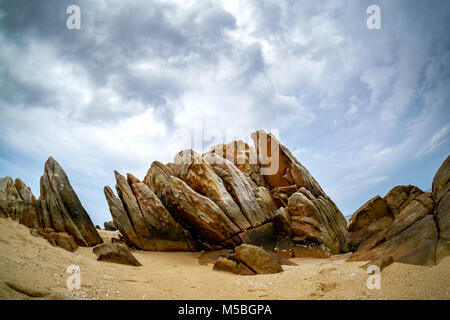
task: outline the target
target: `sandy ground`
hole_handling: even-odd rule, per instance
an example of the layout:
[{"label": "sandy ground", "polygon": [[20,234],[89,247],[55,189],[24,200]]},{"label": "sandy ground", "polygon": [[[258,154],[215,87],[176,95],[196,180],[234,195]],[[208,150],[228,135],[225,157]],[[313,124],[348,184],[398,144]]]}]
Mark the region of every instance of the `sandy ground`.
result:
[{"label": "sandy ground", "polygon": [[[0,299],[23,299],[28,297],[15,291],[5,284],[6,281],[46,290],[59,294],[90,299],[450,299],[450,257],[433,267],[415,266],[395,263],[383,270],[381,274],[381,289],[367,289],[366,282],[369,274],[361,267],[365,262],[346,262],[348,255],[335,256],[328,259],[291,259],[299,266],[283,266],[284,272],[273,275],[242,276],[212,270],[212,264],[200,265],[196,258],[200,253],[166,253],[137,251],[133,254],[144,266],[134,267],[105,262],[98,262],[91,248],[79,248],[74,254],[60,248],[53,247],[44,239],[31,236],[28,228],[9,219],[0,218]],[[66,273],[66,268],[71,265],[78,265],[81,270],[81,289],[72,291],[66,288],[66,279],[71,275]],[[108,231],[101,231],[101,235],[108,244],[116,233]]]}]

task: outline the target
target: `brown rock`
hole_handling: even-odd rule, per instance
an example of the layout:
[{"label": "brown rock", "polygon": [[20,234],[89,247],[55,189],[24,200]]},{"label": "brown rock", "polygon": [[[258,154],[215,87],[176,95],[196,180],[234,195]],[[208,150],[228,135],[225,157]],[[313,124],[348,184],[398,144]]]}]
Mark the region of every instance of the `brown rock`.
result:
[{"label": "brown rock", "polygon": [[212,154],[206,154],[204,158],[208,164],[212,167],[214,171],[222,180],[226,189],[238,205],[248,221],[251,225],[251,227],[256,227],[262,225],[267,219],[265,212],[260,206],[256,198],[252,187],[243,173],[232,163],[226,159],[220,157],[214,153]]},{"label": "brown rock", "polygon": [[405,185],[399,185],[390,190],[386,195],[384,199],[394,217],[397,217],[401,210],[409,204],[414,198],[422,193],[420,189],[415,186],[411,185],[403,186]]},{"label": "brown rock", "polygon": [[272,223],[267,223],[263,225],[255,228],[249,229],[243,232],[239,233],[239,236],[242,242],[256,246],[262,247],[267,250],[273,250],[277,243],[278,238],[277,233]]},{"label": "brown rock", "polygon": [[126,248],[121,245],[115,244],[102,244],[93,248],[93,252],[97,255],[98,259],[96,260],[122,264],[134,266],[142,266],[139,262]]},{"label": "brown rock", "polygon": [[114,223],[113,221],[108,221],[110,222],[104,222],[104,226],[105,230],[112,231],[117,231],[118,229]]},{"label": "brown rock", "polygon": [[201,255],[197,257],[199,264],[215,263],[220,257],[228,258],[229,257],[233,254],[233,250],[231,249],[221,249],[219,250],[206,251],[201,254]]},{"label": "brown rock", "polygon": [[445,257],[450,255],[450,155],[443,163],[433,178],[432,189],[432,193],[435,200],[435,204],[434,213],[436,217],[439,233],[439,239],[437,247],[436,256],[437,264]]},{"label": "brown rock", "polygon": [[77,250],[78,246],[76,242],[72,236],[65,232],[54,232],[54,230],[50,228],[39,228],[37,231],[40,235],[44,237],[51,245],[62,248],[68,251],[73,252]]},{"label": "brown rock", "polygon": [[391,226],[393,222],[393,218],[387,205],[386,201],[379,196],[377,196],[368,201],[355,212],[350,219],[348,228],[349,234],[347,241],[348,248],[352,251],[356,251],[360,243],[372,235]]},{"label": "brown rock", "polygon": [[382,270],[393,263],[394,262],[393,257],[389,255],[389,256],[379,258],[366,264],[361,268],[366,269],[369,267],[373,265],[377,266],[380,268],[380,272]]},{"label": "brown rock", "polygon": [[197,193],[188,186],[184,181],[172,176],[169,181],[171,190],[166,196],[168,196],[168,208],[174,218],[190,231],[193,235],[197,236],[204,241],[214,244],[220,244],[224,241],[231,238],[241,230],[234,224],[213,201]]},{"label": "brown rock", "polygon": [[4,178],[0,178],[0,200],[5,200],[9,201],[14,200],[21,200],[21,198],[19,194],[11,177],[8,176]]},{"label": "brown rock", "polygon": [[15,181],[15,186],[17,191],[20,196],[21,199],[26,202],[33,202],[36,200],[35,197],[31,191],[31,190],[20,178],[16,178]]},{"label": "brown rock", "polygon": [[230,272],[233,273],[240,275],[255,275],[255,272],[253,271],[245,265],[239,262],[223,257],[219,257],[217,261],[214,263],[213,270]]},{"label": "brown rock", "polygon": [[[356,261],[375,260],[383,257],[392,256],[394,261],[404,263],[420,265],[435,265],[435,250],[438,238],[438,233],[432,215],[428,215],[413,224],[405,230],[392,238],[387,240],[377,234],[373,235],[372,238],[378,237],[377,245],[368,250],[368,246],[362,246],[350,257],[349,261]],[[384,233],[384,230],[379,233]]]},{"label": "brown rock", "polygon": [[243,244],[235,248],[235,253],[234,258],[238,261],[249,267],[253,271],[258,274],[270,274],[282,272],[283,270],[280,264],[276,259],[263,249],[256,246],[251,245],[247,244]]},{"label": "brown rock", "polygon": [[279,208],[276,212],[273,218],[273,224],[275,229],[279,234],[286,235],[290,236],[292,234],[291,223],[291,218],[288,211],[284,208]]},{"label": "brown rock", "polygon": [[92,246],[103,242],[91,220],[73,189],[66,174],[59,164],[54,159],[50,157],[45,164],[44,174],[41,178],[41,199],[45,200],[51,219],[53,228],[59,232],[66,232],[73,236],[73,237],[78,244],[84,246]]},{"label": "brown rock", "polygon": [[223,182],[210,165],[198,154],[191,150],[183,150],[176,155],[174,159],[175,166],[178,170],[181,179],[187,183],[193,190],[215,202],[224,213],[228,216],[231,221],[243,231],[251,227],[249,222],[224,186]]}]

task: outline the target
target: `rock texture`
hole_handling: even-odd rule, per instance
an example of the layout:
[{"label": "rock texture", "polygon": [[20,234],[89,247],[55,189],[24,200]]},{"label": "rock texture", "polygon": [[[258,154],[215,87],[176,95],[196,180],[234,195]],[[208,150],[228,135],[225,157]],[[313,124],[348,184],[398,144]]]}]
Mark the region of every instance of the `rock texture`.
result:
[{"label": "rock texture", "polygon": [[432,187],[432,192],[435,203],[434,214],[439,232],[439,237],[436,252],[436,258],[437,262],[441,261],[445,257],[450,255],[450,156],[448,156],[437,172],[433,180]]},{"label": "rock texture", "polygon": [[[251,244],[274,250],[282,240],[304,245],[325,246],[334,253],[341,252],[347,237],[346,220],[310,174],[276,138],[260,130],[253,135],[255,148],[242,141],[233,141],[228,144],[213,146],[211,150],[201,155],[189,149],[176,154],[173,161],[166,164],[156,161],[152,163],[142,183],[130,175],[126,178],[116,174],[118,198],[113,194],[112,190],[106,187],[105,192],[113,219],[122,234],[135,247],[147,250],[165,250],[155,244],[155,240],[169,233],[173,234],[173,238],[186,246],[173,249],[181,250],[233,248],[243,243]],[[265,170],[272,160],[271,156],[280,155],[275,161],[282,161],[279,170],[268,174]],[[258,152],[268,145],[275,151],[268,157]],[[158,223],[160,219],[168,222]],[[165,229],[168,225],[173,229]]]},{"label": "rock texture", "polygon": [[124,246],[117,244],[102,244],[93,248],[93,252],[97,255],[98,259],[96,260],[123,264],[133,266],[140,266],[142,265]]},{"label": "rock texture", "polygon": [[392,257],[392,261],[420,265],[434,265],[450,254],[450,242],[449,212],[450,186],[449,182],[450,172],[450,161],[448,157],[434,176],[432,193],[425,192],[414,186],[397,186],[390,190],[383,199],[378,196],[369,201],[356,211],[350,220],[348,242],[350,250],[355,251],[348,261],[358,261],[369,260],[379,262]]},{"label": "rock texture", "polygon": [[237,274],[243,275],[266,274],[272,274],[281,272],[283,271],[280,262],[284,260],[270,253],[259,247],[247,244],[243,244],[235,248],[234,254],[227,257],[219,257],[219,258],[214,265],[213,269],[230,272]]},{"label": "rock texture", "polygon": [[47,239],[52,245],[59,246],[73,252],[79,245],[84,246],[93,246],[103,242],[92,222],[73,189],[66,174],[59,164],[51,157],[45,163],[44,175],[41,178],[40,183],[41,195],[37,200],[31,190],[21,179],[16,179],[15,184],[10,177],[0,179],[0,213],[5,217],[9,217],[30,228],[37,230],[48,230],[44,233],[40,232],[39,234]]},{"label": "rock texture", "polygon": [[112,231],[117,231],[118,229],[114,223],[113,221],[107,221],[109,222],[104,222],[104,226],[105,230]]}]

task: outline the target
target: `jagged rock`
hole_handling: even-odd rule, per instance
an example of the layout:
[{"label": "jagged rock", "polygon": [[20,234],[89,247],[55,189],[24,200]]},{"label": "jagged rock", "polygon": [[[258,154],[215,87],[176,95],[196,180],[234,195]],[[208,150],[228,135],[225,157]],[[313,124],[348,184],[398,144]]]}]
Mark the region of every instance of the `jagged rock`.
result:
[{"label": "jagged rock", "polygon": [[60,232],[66,232],[72,236],[79,245],[84,246],[93,246],[103,242],[91,220],[73,189],[66,174],[60,165],[51,157],[45,163],[44,175],[41,178],[41,198],[46,202],[46,206],[49,212],[53,230]]},{"label": "jagged rock", "polygon": [[422,190],[421,190],[415,186],[411,185],[403,186],[405,185],[400,185],[391,189],[386,195],[384,199],[392,214],[396,218],[401,211],[405,207],[418,195],[422,193]]},{"label": "jagged rock", "polygon": [[[129,174],[126,179],[115,171],[117,183],[116,188],[121,201],[116,198],[110,189],[105,189],[105,194],[108,200],[113,219],[120,231],[132,245],[145,250],[158,251],[190,251],[196,249],[196,245],[190,234],[179,225],[172,217],[163,205],[159,199],[148,186]],[[122,207],[120,201],[124,204]]]},{"label": "jagged rock", "polygon": [[432,188],[432,193],[435,201],[434,214],[436,218],[439,231],[439,238],[436,250],[436,259],[438,264],[445,257],[450,255],[450,156],[448,156],[436,173],[433,179]]},{"label": "jagged rock", "polygon": [[115,244],[101,244],[93,248],[93,252],[97,255],[98,259],[96,260],[123,264],[133,266],[143,266],[126,248],[121,245]]},{"label": "jagged rock", "polygon": [[252,227],[257,227],[261,225],[269,219],[257,200],[252,187],[243,173],[232,163],[226,159],[220,157],[213,153],[204,156],[204,158],[208,164],[210,164],[214,171],[222,180],[228,192],[239,206],[242,212]]},{"label": "jagged rock", "polygon": [[213,270],[230,272],[235,274],[242,275],[255,275],[256,273],[249,268],[244,264],[240,262],[223,257],[219,257],[217,261],[214,263]]},{"label": "jagged rock", "polygon": [[286,207],[289,199],[298,189],[299,188],[295,185],[290,185],[292,186],[277,187],[272,189],[271,192],[273,198],[278,208],[285,207]]},{"label": "jagged rock", "polygon": [[409,227],[392,238],[388,240],[381,236],[386,232],[382,230],[380,236],[377,233],[370,238],[380,237],[371,243],[376,246],[371,248],[362,244],[355,253],[354,252],[348,261],[365,261],[369,260],[373,261],[377,259],[392,256],[394,261],[404,263],[420,265],[435,265],[435,251],[438,238],[438,232],[432,215],[428,215],[417,221]]},{"label": "jagged rock", "polygon": [[242,140],[237,141],[233,141],[227,144],[222,144],[214,146],[210,149],[209,154],[216,154],[220,157],[228,160],[231,162],[242,172],[258,186],[269,188],[264,178],[261,174],[261,168],[256,151],[252,146],[250,146]]},{"label": "jagged rock", "polygon": [[296,242],[305,243],[323,243],[335,253],[341,252],[347,239],[347,222],[342,214],[305,167],[272,135],[260,129],[252,134],[262,172],[268,185],[276,192],[278,199],[283,200],[280,194],[283,190],[288,194],[293,192],[293,186],[298,187],[297,192],[290,196],[287,205],[287,209],[291,215],[293,238]]},{"label": "jagged rock", "polygon": [[258,274],[270,274],[282,272],[283,270],[280,263],[271,255],[263,249],[259,247],[247,244],[243,244],[235,248],[235,252],[234,257],[235,260],[242,263],[253,271]]},{"label": "jagged rock", "polygon": [[332,250],[333,253],[340,253],[346,240],[342,238],[347,236],[347,231],[342,222],[339,215],[336,214],[335,207],[322,196],[315,197],[307,189],[302,187],[290,197],[286,208],[289,213],[291,221],[291,228],[294,242],[302,245],[313,244],[323,244]]},{"label": "jagged rock", "polygon": [[226,240],[231,238],[239,232],[240,230],[223,212],[213,201],[208,198],[197,193],[183,181],[171,175],[169,181],[171,192],[165,195],[169,198],[167,207],[175,219],[180,222],[194,235],[198,236],[202,240],[214,244],[220,244]]},{"label": "jagged rock", "polygon": [[107,200],[112,217],[115,224],[123,236],[127,244],[140,248],[144,247],[143,246],[140,241],[126,212],[122,202],[119,198],[115,196],[113,191],[107,185],[104,189],[105,196]]},{"label": "jagged rock", "polygon": [[17,200],[21,199],[21,198],[11,177],[8,176],[4,178],[0,178],[0,200],[5,200],[9,201],[13,200]]},{"label": "jagged rock", "polygon": [[239,237],[243,243],[249,244],[262,247],[268,250],[274,250],[279,238],[275,228],[271,222],[258,227],[247,230],[243,232],[239,233]]},{"label": "jagged rock", "polygon": [[72,236],[65,232],[55,232],[55,230],[51,228],[38,228],[36,229],[32,229],[31,232],[33,236],[41,236],[44,238],[53,246],[59,247],[72,252],[76,251],[78,249],[78,245]]},{"label": "jagged rock", "polygon": [[218,206],[228,217],[231,221],[243,231],[251,227],[251,225],[231,196],[226,189],[222,180],[214,171],[212,167],[207,163],[203,157],[191,150],[183,150],[176,155],[174,159],[175,166],[181,179],[196,192],[208,198],[218,205]]},{"label": "jagged rock", "polygon": [[349,234],[347,241],[347,245],[351,251],[356,251],[361,242],[368,238],[372,235],[391,226],[393,222],[393,217],[385,200],[377,195],[377,196],[368,201],[355,212],[350,219],[348,228]]},{"label": "jagged rock", "polygon": [[289,213],[285,208],[281,208],[276,211],[276,212],[273,217],[273,224],[278,233],[281,234],[291,236],[292,232],[291,223],[291,218]]},{"label": "jagged rock", "polygon": [[[110,222],[104,222],[104,226],[105,230],[112,231],[117,231],[118,229],[114,223],[113,221],[108,221]],[[101,227],[97,228],[100,229],[100,228]]]}]

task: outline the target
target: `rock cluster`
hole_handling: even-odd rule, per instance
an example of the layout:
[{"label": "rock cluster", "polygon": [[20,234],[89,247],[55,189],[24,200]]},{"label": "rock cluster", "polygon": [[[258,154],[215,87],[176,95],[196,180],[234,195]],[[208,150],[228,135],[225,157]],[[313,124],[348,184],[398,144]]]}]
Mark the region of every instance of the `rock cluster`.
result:
[{"label": "rock cluster", "polygon": [[347,237],[346,220],[335,205],[308,171],[274,136],[261,130],[252,134],[255,148],[242,141],[237,141],[212,147],[210,151],[201,155],[191,150],[184,150],[175,155],[173,162],[165,164],[154,160],[142,182],[130,174],[124,176],[115,171],[117,197],[109,187],[105,187],[104,192],[115,224],[129,245],[140,249],[158,251],[195,251],[201,248],[208,249],[233,248],[244,243],[275,249],[281,240],[287,238],[290,245],[320,246],[338,254],[343,248]]},{"label": "rock cluster", "polygon": [[36,199],[29,188],[19,178],[14,181],[9,177],[0,179],[0,215],[11,218],[32,229],[45,238],[53,245],[62,247],[72,252],[79,246],[93,246],[103,242],[92,222],[73,189],[65,172],[51,156],[45,163],[44,173],[40,180],[40,198]]},{"label": "rock cluster", "polygon": [[129,252],[127,248],[119,244],[101,244],[93,248],[93,252],[97,255],[98,261],[103,261],[122,264],[134,266],[141,266],[142,264]]},{"label": "rock cluster", "polygon": [[425,192],[414,186],[397,186],[388,192],[384,198],[377,196],[367,202],[352,215],[348,228],[349,232],[348,241],[348,249],[354,252],[348,261],[362,261],[366,260],[381,261],[391,259],[395,262],[399,262],[420,265],[435,265],[444,257],[450,255],[450,228],[449,224],[450,218],[450,156],[444,162],[434,177],[432,192]]}]

